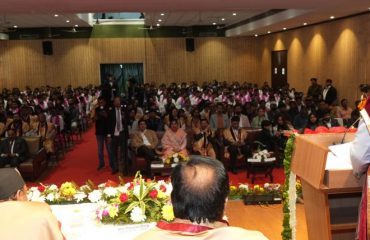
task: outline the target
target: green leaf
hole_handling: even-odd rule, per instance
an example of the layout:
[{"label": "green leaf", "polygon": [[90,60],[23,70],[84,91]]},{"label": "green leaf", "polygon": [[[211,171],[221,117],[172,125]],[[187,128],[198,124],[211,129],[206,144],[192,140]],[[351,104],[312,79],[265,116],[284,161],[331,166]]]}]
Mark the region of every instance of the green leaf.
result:
[{"label": "green leaf", "polygon": [[139,205],[139,202],[135,201],[136,202],[133,202],[129,205],[125,211],[125,215],[126,214],[129,212],[135,207]]}]

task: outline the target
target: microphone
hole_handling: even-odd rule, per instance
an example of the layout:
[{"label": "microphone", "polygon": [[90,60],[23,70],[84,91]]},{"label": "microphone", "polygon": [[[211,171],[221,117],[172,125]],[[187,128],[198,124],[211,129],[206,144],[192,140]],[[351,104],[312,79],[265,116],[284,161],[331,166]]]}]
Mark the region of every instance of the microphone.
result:
[{"label": "microphone", "polygon": [[341,144],[343,144],[346,136],[349,131],[356,123],[360,121],[361,117],[361,115],[351,126],[347,128],[340,143]]}]

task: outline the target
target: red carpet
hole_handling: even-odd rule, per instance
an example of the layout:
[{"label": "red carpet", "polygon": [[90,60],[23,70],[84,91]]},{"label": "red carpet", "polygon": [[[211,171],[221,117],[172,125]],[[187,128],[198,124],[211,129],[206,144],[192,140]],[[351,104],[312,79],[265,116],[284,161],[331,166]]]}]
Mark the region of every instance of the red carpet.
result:
[{"label": "red carpet", "polygon": [[[41,182],[45,184],[55,184],[59,185],[66,181],[73,181],[80,185],[84,184],[89,179],[98,184],[107,181],[108,179],[118,181],[118,175],[112,175],[110,170],[107,154],[105,157],[106,167],[98,172],[96,169],[98,165],[97,146],[94,131],[95,133],[95,128],[90,128],[87,132],[83,134],[82,142],[75,145],[73,149],[66,153],[63,159],[60,159],[58,165],[48,171],[36,182],[28,183],[30,185],[34,185],[38,182]],[[231,184],[245,183],[250,182],[246,177],[246,171],[242,170],[236,175],[229,173]],[[275,183],[283,183],[285,178],[282,167],[278,169],[274,169],[273,174]],[[260,175],[255,179],[255,184],[262,184],[270,181],[269,180]],[[133,177],[124,177],[124,181],[129,181]]]}]

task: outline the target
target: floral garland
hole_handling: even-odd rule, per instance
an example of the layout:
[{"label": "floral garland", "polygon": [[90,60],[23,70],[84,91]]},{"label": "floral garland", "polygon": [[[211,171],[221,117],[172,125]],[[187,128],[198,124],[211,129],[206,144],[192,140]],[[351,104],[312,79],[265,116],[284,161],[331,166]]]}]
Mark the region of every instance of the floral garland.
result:
[{"label": "floral garland", "polygon": [[256,185],[243,184],[239,184],[238,186],[234,185],[230,185],[229,199],[232,200],[239,200],[243,198],[243,196],[250,195],[267,195],[272,194],[276,196],[281,196],[282,190],[281,186],[280,184],[268,183],[263,184],[265,185],[260,185],[256,184]]},{"label": "floral garland", "polygon": [[176,163],[188,161],[189,159],[189,157],[181,153],[174,153],[173,155],[169,156],[168,157],[164,159],[164,164],[168,165]]},{"label": "floral garland", "polygon": [[296,209],[297,191],[300,196],[302,192],[302,189],[300,183],[296,184],[296,176],[292,171],[291,173],[291,168],[292,156],[294,148],[295,135],[293,133],[288,140],[286,145],[284,155],[285,153],[284,162],[283,160],[284,168],[284,172],[286,177],[285,180],[282,197],[283,197],[283,230],[281,234],[283,240],[296,240]]}]

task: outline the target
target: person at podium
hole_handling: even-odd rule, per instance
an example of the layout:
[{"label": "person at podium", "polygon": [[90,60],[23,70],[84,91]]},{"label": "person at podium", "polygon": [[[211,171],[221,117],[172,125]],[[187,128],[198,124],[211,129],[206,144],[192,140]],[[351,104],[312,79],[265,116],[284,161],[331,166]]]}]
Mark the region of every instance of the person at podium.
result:
[{"label": "person at podium", "polygon": [[354,175],[362,181],[364,182],[363,192],[361,202],[360,204],[358,228],[357,230],[356,239],[367,239],[367,201],[368,203],[367,194],[367,187],[368,189],[366,178],[366,174],[368,167],[370,163],[370,135],[369,128],[366,126],[370,124],[370,118],[369,120],[370,112],[370,85],[364,84],[359,87],[363,93],[362,100],[358,107],[360,111],[362,117],[359,121],[358,129],[356,133],[355,138],[352,142],[350,146],[350,156],[352,164]]}]

